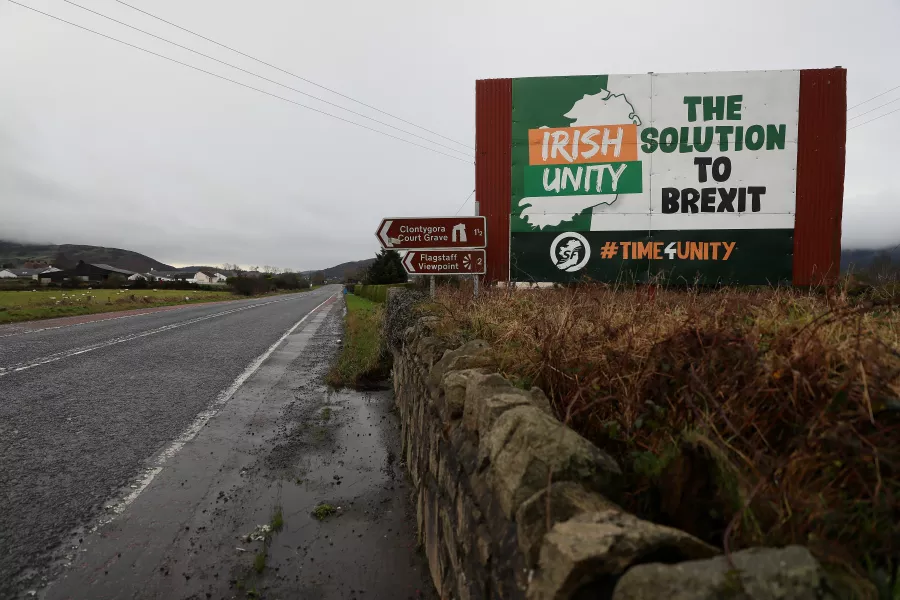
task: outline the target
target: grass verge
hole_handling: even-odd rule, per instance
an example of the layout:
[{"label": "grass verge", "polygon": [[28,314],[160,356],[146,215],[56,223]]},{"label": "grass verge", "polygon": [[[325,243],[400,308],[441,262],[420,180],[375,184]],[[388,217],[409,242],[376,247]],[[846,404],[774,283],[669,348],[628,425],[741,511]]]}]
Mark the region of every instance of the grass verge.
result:
[{"label": "grass verge", "polygon": [[376,303],[352,294],[345,294],[347,311],[345,317],[345,332],[341,353],[327,376],[327,382],[334,387],[363,387],[382,380],[388,376],[389,369],[383,355],[381,339],[382,305]]},{"label": "grass verge", "polygon": [[675,526],[730,551],[753,545],[805,544],[828,567],[843,575],[853,589],[840,597],[889,598],[900,574],[900,314],[899,297],[874,291],[859,299],[838,291],[826,294],[785,290],[655,291],[590,286],[571,290],[485,291],[477,301],[462,292],[442,289],[433,307],[442,315],[442,334],[461,339],[482,338],[492,343],[501,361],[501,372],[524,387],[535,385],[546,391],[559,418],[617,458],[627,477],[624,507],[646,519]]}]

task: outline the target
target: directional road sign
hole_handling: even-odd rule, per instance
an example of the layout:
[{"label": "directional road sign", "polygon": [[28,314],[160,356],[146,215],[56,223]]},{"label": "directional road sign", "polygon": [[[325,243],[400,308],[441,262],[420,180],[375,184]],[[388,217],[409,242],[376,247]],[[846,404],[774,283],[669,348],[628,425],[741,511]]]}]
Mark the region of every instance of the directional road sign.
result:
[{"label": "directional road sign", "polygon": [[407,273],[415,275],[460,275],[481,274],[485,273],[485,250],[442,250],[408,251],[402,262]]},{"label": "directional road sign", "polygon": [[487,239],[485,216],[460,216],[458,217],[408,217],[383,219],[376,234],[382,247],[395,250],[414,249],[442,249],[485,248]]}]

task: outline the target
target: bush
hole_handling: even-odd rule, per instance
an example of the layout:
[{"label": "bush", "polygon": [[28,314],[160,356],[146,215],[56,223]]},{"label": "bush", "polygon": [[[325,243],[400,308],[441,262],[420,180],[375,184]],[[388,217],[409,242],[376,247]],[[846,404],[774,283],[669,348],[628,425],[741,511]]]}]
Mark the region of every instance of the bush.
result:
[{"label": "bush", "polygon": [[111,274],[107,279],[100,283],[97,287],[105,288],[110,289],[117,289],[125,287],[129,283],[127,279],[123,276],[119,274]]},{"label": "bush", "polygon": [[289,290],[308,289],[310,286],[310,281],[298,273],[288,272],[274,276],[271,280],[272,285],[277,289],[284,290]]},{"label": "bush", "polygon": [[273,289],[271,282],[267,279],[262,277],[240,277],[228,278],[227,283],[235,294],[247,296],[258,295],[267,293]]},{"label": "bush", "polygon": [[31,279],[21,279],[5,278],[0,280],[0,290],[16,290],[35,289],[40,285],[39,282]]},{"label": "bush", "polygon": [[353,294],[367,299],[374,302],[382,303],[386,302],[388,289],[393,287],[406,288],[411,287],[411,284],[370,285],[357,284],[353,286]]}]

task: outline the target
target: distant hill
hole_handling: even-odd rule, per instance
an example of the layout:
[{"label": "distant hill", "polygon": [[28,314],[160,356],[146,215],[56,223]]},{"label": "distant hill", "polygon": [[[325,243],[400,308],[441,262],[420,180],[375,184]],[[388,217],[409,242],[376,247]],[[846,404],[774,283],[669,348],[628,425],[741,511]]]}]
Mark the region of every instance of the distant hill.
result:
[{"label": "distant hill", "polygon": [[18,266],[27,261],[35,261],[46,262],[62,268],[69,268],[74,266],[81,260],[87,263],[106,264],[119,268],[139,272],[146,272],[151,269],[170,271],[175,270],[173,266],[162,263],[142,254],[128,250],[87,245],[25,244],[0,240],[0,264],[11,263]]},{"label": "distant hill", "polygon": [[[374,262],[375,258],[365,259],[366,260],[346,262],[329,268],[323,269],[326,279],[331,280],[343,280],[347,273],[362,273]],[[318,271],[308,271],[304,274],[309,275]]]},{"label": "distant hill", "polygon": [[841,271],[846,272],[851,270],[856,271],[868,268],[876,256],[886,253],[891,259],[891,263],[900,264],[900,244],[892,248],[878,249],[843,249],[841,253]]}]

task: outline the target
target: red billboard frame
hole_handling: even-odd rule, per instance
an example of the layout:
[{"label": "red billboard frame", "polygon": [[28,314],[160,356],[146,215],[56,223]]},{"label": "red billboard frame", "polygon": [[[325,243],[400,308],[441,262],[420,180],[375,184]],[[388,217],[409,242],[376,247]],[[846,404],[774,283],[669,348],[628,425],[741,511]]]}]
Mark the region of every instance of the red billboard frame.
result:
[{"label": "red billboard frame", "polygon": [[[796,206],[793,259],[793,285],[800,286],[831,284],[839,277],[846,138],[846,69],[836,67],[827,69],[809,69],[800,71]],[[512,120],[512,79],[476,80],[476,195],[480,215],[485,216],[491,235],[486,250],[486,282],[508,281],[510,277],[510,224]]]}]

